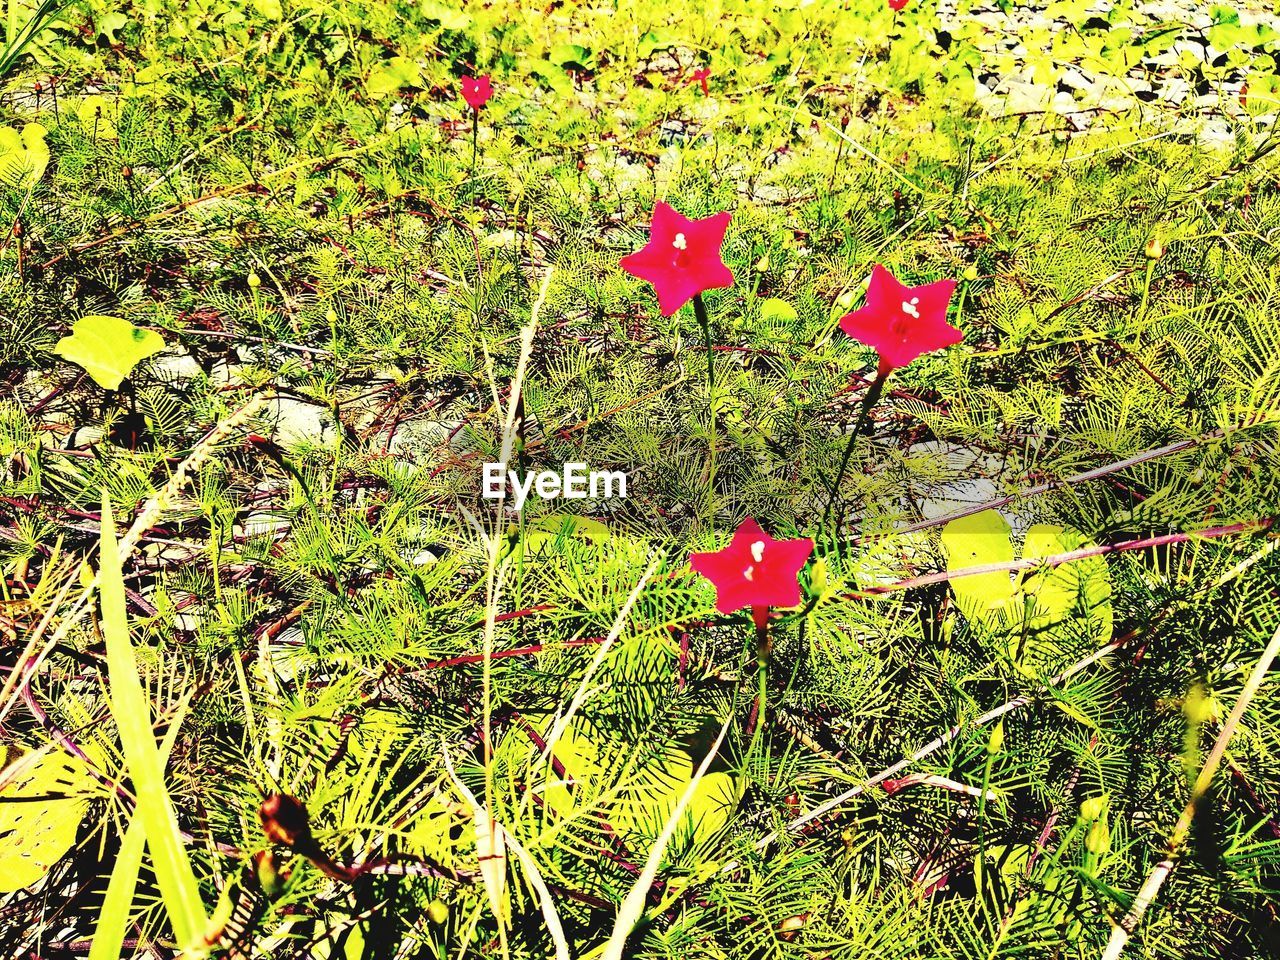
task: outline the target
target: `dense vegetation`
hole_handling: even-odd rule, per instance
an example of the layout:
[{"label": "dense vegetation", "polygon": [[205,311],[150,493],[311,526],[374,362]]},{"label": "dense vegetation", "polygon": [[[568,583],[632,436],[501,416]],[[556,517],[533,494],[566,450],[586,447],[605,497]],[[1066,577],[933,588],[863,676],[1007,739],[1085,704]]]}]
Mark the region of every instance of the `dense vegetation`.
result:
[{"label": "dense vegetation", "polygon": [[[1280,702],[1275,671],[1280,490],[1280,186],[1274,156],[1280,37],[1259,10],[1065,0],[1036,8],[854,0],[669,0],[665,3],[211,0],[26,5],[9,2],[0,129],[0,709],[0,957],[721,958],[1280,956]],[[964,337],[878,379],[876,351],[843,332],[877,263],[910,287],[956,280],[947,318]],[[721,251],[735,280],[671,315],[619,262],[645,245],[657,200],[693,218],[732,214]],[[810,538],[797,605],[725,613],[689,557],[722,549],[748,516],[777,540]],[[626,499],[482,499],[482,464],[504,460],[523,474],[576,462],[628,475]],[[487,75],[494,95],[475,110],[460,98],[463,79]]]}]

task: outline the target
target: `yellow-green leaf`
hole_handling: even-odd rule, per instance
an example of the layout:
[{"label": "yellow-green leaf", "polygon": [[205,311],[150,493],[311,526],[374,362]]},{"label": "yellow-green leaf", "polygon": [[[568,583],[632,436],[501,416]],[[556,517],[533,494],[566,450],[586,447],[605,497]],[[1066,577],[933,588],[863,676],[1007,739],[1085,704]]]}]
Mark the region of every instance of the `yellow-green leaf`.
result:
[{"label": "yellow-green leaf", "polygon": [[540,518],[531,524],[526,532],[525,539],[526,546],[532,551],[556,542],[559,537],[570,538],[576,537],[596,543],[608,543],[610,535],[609,528],[602,522],[586,517],[564,514],[554,514]]},{"label": "yellow-green leaf", "polygon": [[386,63],[377,65],[372,71],[366,85],[369,96],[375,98],[381,98],[394,93],[404,87],[420,86],[422,82],[421,72],[416,62],[406,57],[396,56]]},{"label": "yellow-green leaf", "polygon": [[94,94],[84,98],[77,109],[77,116],[84,131],[96,139],[112,140],[118,138],[117,123],[119,112],[118,101]]},{"label": "yellow-green leaf", "polygon": [[136,327],[124,319],[99,315],[89,315],[74,323],[72,336],[62,338],[55,346],[55,352],[63,358],[84,368],[99,385],[108,390],[118,389],[121,381],[130,375],[140,361],[164,349],[166,345],[162,337],[153,331]]},{"label": "yellow-green leaf", "polygon": [[0,128],[0,183],[26,189],[38,181],[47,168],[51,154],[45,140],[47,129],[38,123],[26,123],[21,131],[8,127]]},{"label": "yellow-green leaf", "polygon": [[[947,558],[947,572],[953,574],[970,568],[1013,562],[1014,552],[1010,537],[1010,527],[1004,517],[994,510],[985,510],[975,514],[950,521],[943,529],[941,539]],[[996,571],[989,573],[953,577],[949,583],[962,612],[969,620],[987,620],[1013,597],[1014,587],[1008,571]]]},{"label": "yellow-green leaf", "polygon": [[36,883],[65,855],[75,842],[77,831],[92,796],[97,792],[96,783],[80,760],[59,750],[43,753],[25,751],[15,746],[8,746],[6,764],[0,772],[0,893],[12,892]]}]

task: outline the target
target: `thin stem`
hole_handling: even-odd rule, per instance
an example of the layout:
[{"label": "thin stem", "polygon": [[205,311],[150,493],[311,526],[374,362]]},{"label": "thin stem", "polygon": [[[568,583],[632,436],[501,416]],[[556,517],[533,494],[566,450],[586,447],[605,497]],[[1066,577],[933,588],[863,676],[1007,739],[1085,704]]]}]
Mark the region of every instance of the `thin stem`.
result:
[{"label": "thin stem", "polygon": [[875,378],[864,396],[856,423],[850,435],[828,495],[828,502],[823,514],[820,527],[824,528],[835,505],[839,489],[858,439],[868,423],[870,411],[879,400],[892,367],[882,357]]},{"label": "thin stem", "polygon": [[471,175],[474,179],[478,153],[478,125],[479,111],[473,108],[472,141]]},{"label": "thin stem", "polygon": [[1150,287],[1154,269],[1156,264],[1155,259],[1149,259],[1146,266],[1141,301],[1135,323],[1141,323],[1145,318],[1148,305]]},{"label": "thin stem", "polygon": [[700,293],[694,296],[693,303],[695,313],[703,333],[707,356],[707,370],[709,417],[709,447],[707,497],[707,511],[708,523],[713,534],[715,529],[715,503],[714,499],[716,466],[717,442],[714,361],[714,353],[708,314],[704,300]]},{"label": "thin stem", "polygon": [[694,311],[702,330],[707,355],[708,381],[709,392],[714,393],[715,380],[713,359],[714,353],[710,330],[708,313],[701,293],[694,295],[693,301]]},{"label": "thin stem", "polygon": [[752,607],[752,613],[756,634],[757,698],[748,723],[748,732],[752,738],[752,752],[758,744],[766,718],[767,702],[768,667],[772,646],[768,626],[768,606],[757,605]]}]

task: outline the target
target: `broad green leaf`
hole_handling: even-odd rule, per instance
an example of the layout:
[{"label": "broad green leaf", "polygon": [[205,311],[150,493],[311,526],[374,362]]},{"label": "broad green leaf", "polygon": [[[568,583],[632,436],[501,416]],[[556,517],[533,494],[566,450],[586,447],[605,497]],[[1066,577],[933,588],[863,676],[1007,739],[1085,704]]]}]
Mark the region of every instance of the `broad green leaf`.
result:
[{"label": "broad green leaf", "polygon": [[798,313],[792,305],[783,300],[775,298],[768,298],[760,301],[758,309],[761,319],[767,321],[773,320],[792,321],[798,319]]},{"label": "broad green leaf", "polygon": [[49,163],[50,151],[45,139],[47,132],[46,128],[36,122],[23,125],[21,132],[9,127],[0,128],[0,185],[11,185],[25,190],[38,181],[44,173]]},{"label": "broad green leaf", "polygon": [[594,67],[594,56],[589,49],[575,44],[558,44],[551,47],[548,56],[549,61],[563,68],[572,65],[590,69]]},{"label": "broad green leaf", "polygon": [[[1060,621],[1071,614],[1079,591],[1075,578],[1066,564],[1047,569],[1023,571],[1019,586],[1022,591],[1033,596],[1035,603],[1033,626],[1038,619],[1047,622]],[[1023,559],[1033,560],[1064,552],[1061,526],[1045,525],[1035,525],[1028,531],[1023,550]]]},{"label": "broad green leaf", "polygon": [[[629,772],[619,797],[602,812],[613,828],[631,843],[641,848],[660,830],[693,777],[694,763],[690,753],[673,745],[659,758]],[[616,762],[619,744],[610,744],[606,736],[583,718],[574,718],[559,736],[552,755],[572,784],[609,789],[616,784],[598,780],[609,774],[609,764],[602,750],[615,755],[609,758]],[[683,814],[680,835],[700,843],[721,830],[738,804],[738,785],[730,773],[716,772],[702,776]],[[545,804],[561,817],[572,815],[579,801],[575,786],[558,776],[550,763],[534,788]]]},{"label": "broad green leaf", "polygon": [[678,34],[659,28],[650,31],[640,38],[638,50],[640,59],[647,59],[657,51],[664,51],[678,43],[680,39]]},{"label": "broad green leaf", "polygon": [[467,29],[474,20],[470,15],[462,11],[453,9],[438,0],[422,0],[421,9],[424,18],[438,22],[446,30],[458,31]]},{"label": "broad green leaf", "polygon": [[405,837],[407,850],[450,868],[458,864],[463,852],[469,852],[474,857],[475,837],[475,827],[471,818],[447,792],[443,791],[433,795],[416,816]]},{"label": "broad green leaf", "polygon": [[122,380],[129,376],[140,361],[164,349],[166,345],[162,337],[153,331],[136,327],[124,319],[99,315],[89,315],[75,322],[71,336],[62,338],[55,346],[55,353],[84,368],[99,385],[108,390],[118,389]]},{"label": "broad green leaf", "polygon": [[76,112],[82,128],[86,134],[100,140],[110,140],[117,139],[117,122],[119,115],[119,101],[95,94],[85,97],[80,103]]},{"label": "broad green leaf", "polygon": [[109,687],[108,705],[119,732],[126,768],[137,798],[136,816],[142,821],[155,875],[176,939],[183,947],[194,944],[205,931],[207,920],[195,875],[179,832],[176,815],[165,781],[164,761],[154,735],[151,705],[142,684],[135,654],[130,637],[124,585],[110,502],[104,489],[101,516],[99,590],[101,609],[101,629],[105,642]]},{"label": "broad green leaf", "polygon": [[529,550],[534,551],[554,543],[561,538],[578,538],[595,543],[608,543],[610,536],[609,528],[602,522],[586,517],[564,514],[554,514],[539,518],[530,525],[525,534],[525,543]]},{"label": "broad green leaf", "polygon": [[367,93],[374,98],[383,98],[405,87],[416,87],[422,84],[421,70],[416,62],[406,57],[397,56],[386,62],[373,68],[366,85]]},{"label": "broad green leaf", "polygon": [[[951,575],[969,568],[994,564],[1011,563],[1015,558],[1010,536],[1010,527],[1004,517],[994,510],[986,510],[975,514],[950,521],[943,529],[941,539],[947,558],[947,570]],[[951,589],[964,616],[971,620],[987,620],[1013,597],[1014,589],[1009,573],[1004,570],[976,575],[954,576],[950,581]]]},{"label": "broad green leaf", "polygon": [[[1112,636],[1113,619],[1109,569],[1104,558],[1100,556],[1084,558],[1061,564],[1051,570],[1025,570],[1020,581],[1020,589],[1035,599],[1035,607],[1031,625],[1038,628],[1073,618],[1087,619],[1093,626],[1095,638],[1100,642],[1108,642]],[[1037,524],[1029,530],[1023,552],[1024,559],[1036,559],[1083,549],[1096,545],[1073,528]]]},{"label": "broad green leaf", "polygon": [[0,893],[12,892],[35,884],[65,855],[75,842],[77,831],[93,796],[100,792],[81,760],[62,751],[30,752],[9,744],[5,764],[0,773]]},{"label": "broad green leaf", "polygon": [[116,36],[116,32],[127,27],[131,21],[129,17],[117,11],[113,11],[99,15],[96,20],[97,36],[103,38],[113,47],[122,41]]},{"label": "broad green leaf", "polygon": [[[674,751],[663,773],[667,787],[649,792],[639,792],[625,804],[620,804],[612,820],[618,832],[635,844],[654,836],[671,814],[679,798],[688,786],[694,772],[693,759],[681,751]],[[697,784],[685,810],[678,835],[700,844],[716,834],[727,824],[738,803],[738,786],[734,777],[725,771],[705,774]]]},{"label": "broad green leaf", "polygon": [[541,79],[551,90],[566,96],[572,95],[574,88],[573,82],[562,67],[553,64],[547,60],[535,60],[530,65],[530,72]]},{"label": "broad green leaf", "polygon": [[[589,722],[577,716],[562,731],[553,749],[553,757],[563,768],[567,779],[575,783],[587,781],[602,774],[599,747],[601,736]],[[536,784],[535,788],[549,808],[562,816],[569,816],[574,809],[575,799],[572,786],[556,774],[553,764],[546,764],[546,776]],[[546,723],[546,730],[550,731],[550,723]]]}]

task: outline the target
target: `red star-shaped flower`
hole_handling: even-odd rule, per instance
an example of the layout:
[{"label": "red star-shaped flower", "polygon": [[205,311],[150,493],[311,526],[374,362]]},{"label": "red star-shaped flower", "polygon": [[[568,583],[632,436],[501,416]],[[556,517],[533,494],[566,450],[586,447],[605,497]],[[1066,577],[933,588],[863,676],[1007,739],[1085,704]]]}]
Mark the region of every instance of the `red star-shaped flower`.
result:
[{"label": "red star-shaped flower", "polygon": [[709,88],[708,81],[712,72],[707,68],[700,68],[692,72],[690,78],[690,82],[698,82],[704,96],[709,96]]},{"label": "red star-shaped flower", "polygon": [[690,220],[667,204],[659,201],[652,214],[649,242],[640,250],[621,259],[620,264],[623,270],[652,284],[656,290],[662,315],[670,316],[704,290],[732,286],[734,276],[721,259],[720,250],[731,215],[725,211],[700,220]]},{"label": "red star-shaped flower", "polygon": [[781,541],[772,539],[751,517],[741,523],[728,546],[717,552],[693,553],[690,562],[693,569],[714,584],[717,595],[716,609],[726,615],[744,607],[761,608],[770,606],[793,607],[800,604],[801,598],[797,575],[808,559],[814,547],[813,541],[807,538]]},{"label": "red star-shaped flower", "polygon": [[909,0],[887,0],[889,6],[893,11],[898,12],[905,8]]},{"label": "red star-shaped flower", "polygon": [[493,92],[490,75],[485,74],[478,78],[467,76],[461,77],[461,93],[462,97],[474,111],[478,112],[487,102],[491,97]]},{"label": "red star-shaped flower", "polygon": [[876,264],[873,269],[864,307],[841,318],[840,327],[851,337],[877,350],[883,367],[894,369],[905,366],[921,355],[961,342],[963,333],[945,321],[948,305],[955,287],[955,280],[944,280],[912,288],[905,287],[883,266]]}]

